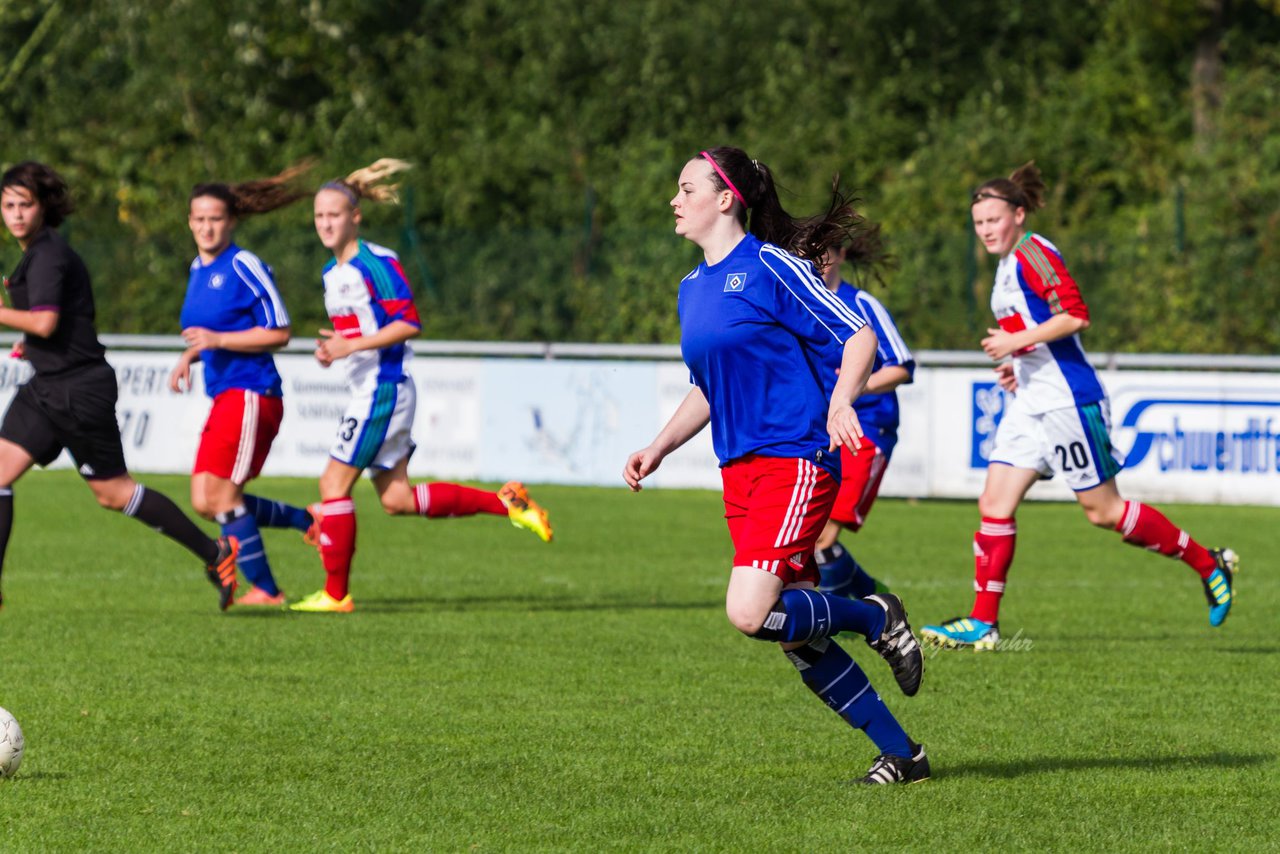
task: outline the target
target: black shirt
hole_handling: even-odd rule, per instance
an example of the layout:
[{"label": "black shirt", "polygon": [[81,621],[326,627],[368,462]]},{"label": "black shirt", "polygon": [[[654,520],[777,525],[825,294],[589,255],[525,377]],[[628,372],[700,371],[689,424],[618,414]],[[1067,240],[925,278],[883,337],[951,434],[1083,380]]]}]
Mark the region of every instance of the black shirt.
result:
[{"label": "black shirt", "polygon": [[90,365],[105,364],[105,349],[98,339],[94,322],[95,307],[89,274],[83,262],[56,230],[43,226],[28,246],[7,283],[13,307],[22,310],[58,310],[59,319],[53,334],[47,338],[27,333],[24,342],[25,358],[29,360],[37,376],[48,376],[62,374]]}]

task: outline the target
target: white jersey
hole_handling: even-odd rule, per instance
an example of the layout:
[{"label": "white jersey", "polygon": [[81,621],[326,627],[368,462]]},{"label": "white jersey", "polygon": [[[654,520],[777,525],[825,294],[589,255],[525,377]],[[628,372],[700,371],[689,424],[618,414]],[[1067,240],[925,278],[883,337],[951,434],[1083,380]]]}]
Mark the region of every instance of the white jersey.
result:
[{"label": "white jersey", "polygon": [[[999,263],[991,298],[992,310],[1001,329],[1011,333],[1033,328],[1062,312],[1088,321],[1088,310],[1056,247],[1041,236],[1028,232]],[[1038,413],[1100,401],[1107,395],[1085,354],[1077,334],[1055,341],[1037,344],[1013,354],[1018,401],[1025,412]]]},{"label": "white jersey", "polygon": [[[323,270],[326,311],[337,333],[347,338],[370,336],[397,320],[420,326],[420,322],[409,285],[395,253],[383,247],[360,240],[357,255],[343,264],[332,258]],[[412,351],[406,342],[379,349],[354,352],[342,360],[349,388],[369,395],[381,383],[398,383],[408,377]]]}]

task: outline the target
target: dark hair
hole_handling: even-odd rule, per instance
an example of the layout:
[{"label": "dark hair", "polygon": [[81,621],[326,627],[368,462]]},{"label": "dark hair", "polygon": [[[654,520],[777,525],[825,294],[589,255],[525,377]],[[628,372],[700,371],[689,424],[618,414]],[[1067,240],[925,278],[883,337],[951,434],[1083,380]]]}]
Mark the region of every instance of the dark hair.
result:
[{"label": "dark hair", "polygon": [[781,205],[772,173],[766,164],[750,158],[743,150],[732,147],[715,147],[691,159],[711,159],[713,167],[711,179],[717,190],[736,189],[735,197],[742,196],[736,214],[745,229],[762,240],[775,244],[793,254],[819,265],[826,251],[846,243],[851,245],[867,230],[868,224],[852,207],[852,197],[841,192],[838,175],[833,178],[831,202],[826,213],[816,217],[798,218],[790,216]]},{"label": "dark hair", "polygon": [[200,197],[209,197],[221,200],[226,206],[229,215],[239,219],[255,214],[269,212],[311,195],[306,191],[289,186],[290,181],[311,169],[314,161],[304,161],[287,168],[273,177],[230,185],[218,182],[196,184],[190,194],[189,203]]},{"label": "dark hair", "polygon": [[972,194],[971,205],[983,200],[993,198],[1004,201],[1016,208],[1021,207],[1029,213],[1044,207],[1044,194],[1046,187],[1039,169],[1033,159],[1019,167],[1007,178],[999,178],[988,181],[976,189]]},{"label": "dark hair", "polygon": [[44,224],[51,227],[58,227],[74,209],[67,183],[55,170],[44,164],[33,161],[26,161],[16,165],[5,171],[0,181],[0,189],[13,186],[20,187],[29,191],[42,208]]},{"label": "dark hair", "polygon": [[853,267],[856,274],[873,278],[883,284],[882,271],[896,266],[896,259],[888,253],[882,237],[880,224],[863,219],[860,230],[850,238],[832,248],[845,250],[845,261]]}]

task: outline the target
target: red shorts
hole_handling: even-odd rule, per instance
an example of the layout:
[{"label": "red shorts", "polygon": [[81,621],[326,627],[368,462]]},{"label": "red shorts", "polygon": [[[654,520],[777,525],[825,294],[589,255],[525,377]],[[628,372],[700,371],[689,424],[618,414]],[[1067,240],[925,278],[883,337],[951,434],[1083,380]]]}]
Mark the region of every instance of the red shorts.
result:
[{"label": "red shorts", "polygon": [[819,576],[813,557],[814,545],[825,524],[839,486],[825,470],[804,459],[767,457],[748,455],[722,468],[725,514],[735,551],[733,566],[752,566],[775,574],[786,584],[808,581],[817,583]]},{"label": "red shorts", "polygon": [[216,396],[201,435],[192,474],[208,473],[240,485],[259,475],[275,436],[279,430],[283,415],[283,400],[279,397],[271,397],[240,389],[230,389]]},{"label": "red shorts", "polygon": [[842,481],[829,518],[854,532],[861,528],[877,496],[889,459],[870,438],[863,436],[861,447],[855,455],[846,447],[841,447]]}]

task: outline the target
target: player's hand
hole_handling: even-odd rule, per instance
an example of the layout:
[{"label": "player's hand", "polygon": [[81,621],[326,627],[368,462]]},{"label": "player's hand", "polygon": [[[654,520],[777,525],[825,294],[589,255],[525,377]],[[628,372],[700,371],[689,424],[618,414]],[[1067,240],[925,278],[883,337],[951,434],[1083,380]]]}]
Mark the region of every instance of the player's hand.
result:
[{"label": "player's hand", "polygon": [[169,387],[172,392],[183,393],[191,389],[190,362],[185,356],[180,358],[178,363],[171,372],[168,383]]},{"label": "player's hand", "polygon": [[339,335],[335,330],[323,328],[317,331],[321,337],[316,340],[316,358],[325,367],[340,359],[344,358],[354,352],[355,348],[351,340]]},{"label": "player's hand", "polygon": [[23,339],[18,339],[12,346],[10,354],[10,358],[17,359],[25,359],[25,345]]},{"label": "player's hand", "polygon": [[993,369],[996,374],[998,383],[1003,390],[1009,393],[1014,393],[1017,389],[1017,382],[1012,362],[1003,362]]},{"label": "player's hand", "polygon": [[861,446],[861,439],[863,431],[854,409],[849,404],[834,404],[829,411],[827,427],[830,438],[829,451],[833,452],[840,446],[847,447],[852,452],[856,452]]},{"label": "player's hand", "polygon": [[641,491],[642,487],[640,481],[656,470],[660,465],[664,456],[651,446],[633,453],[628,459],[624,467],[622,474],[624,480],[633,492]]},{"label": "player's hand", "polygon": [[981,346],[987,356],[994,361],[998,361],[1007,357],[1019,348],[1014,340],[1014,335],[999,328],[989,328],[987,332],[989,336],[981,340]]},{"label": "player's hand", "polygon": [[190,327],[182,331],[182,337],[189,347],[194,348],[196,352],[202,352],[206,350],[221,348],[221,334],[212,330],[201,327]]}]

